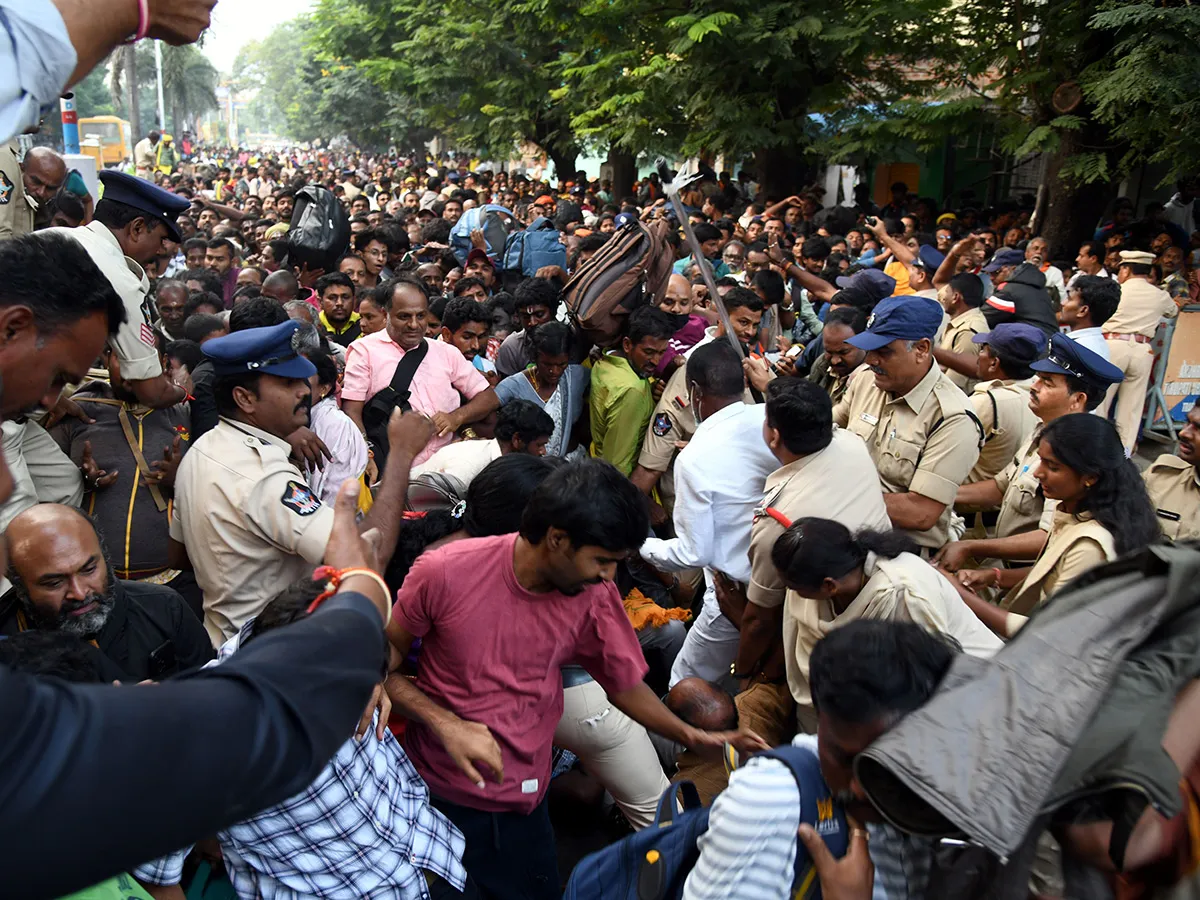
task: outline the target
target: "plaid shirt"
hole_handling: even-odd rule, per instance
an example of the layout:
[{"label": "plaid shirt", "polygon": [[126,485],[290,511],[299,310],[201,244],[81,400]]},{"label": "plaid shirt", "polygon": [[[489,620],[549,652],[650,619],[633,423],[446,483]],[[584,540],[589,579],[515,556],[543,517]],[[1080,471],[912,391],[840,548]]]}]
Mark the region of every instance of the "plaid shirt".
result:
[{"label": "plaid shirt", "polygon": [[[429,804],[429,791],[393,735],[387,731],[382,742],[369,733],[363,740],[349,739],[311,785],[283,803],[233,825],[218,834],[228,874],[239,898],[290,900],[306,897],[429,900],[425,871],[439,875],[461,892],[467,876],[461,861],[466,842],[460,831]],[[178,884],[189,847],[136,868],[134,876],[143,881],[161,885]],[[220,648],[217,663],[226,660],[238,647],[250,623]]]}]

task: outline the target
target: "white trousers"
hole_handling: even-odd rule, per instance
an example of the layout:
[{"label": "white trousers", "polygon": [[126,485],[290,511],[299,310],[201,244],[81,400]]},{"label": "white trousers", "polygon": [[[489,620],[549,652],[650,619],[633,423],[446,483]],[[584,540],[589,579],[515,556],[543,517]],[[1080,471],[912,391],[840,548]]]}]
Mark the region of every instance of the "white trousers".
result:
[{"label": "white trousers", "polygon": [[713,588],[709,586],[704,598],[702,611],[688,632],[682,648],[673,665],[670,677],[670,687],[685,678],[694,676],[724,686],[732,692],[737,690],[729,669],[736,658],[740,637],[739,630],[720,612]]}]

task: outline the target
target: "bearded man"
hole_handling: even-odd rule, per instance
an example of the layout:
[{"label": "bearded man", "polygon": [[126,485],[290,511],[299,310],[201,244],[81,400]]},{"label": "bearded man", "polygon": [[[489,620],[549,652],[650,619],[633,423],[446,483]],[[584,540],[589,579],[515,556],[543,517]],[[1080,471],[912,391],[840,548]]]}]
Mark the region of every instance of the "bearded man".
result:
[{"label": "bearded man", "polygon": [[5,532],[12,588],[0,602],[0,632],[9,633],[31,629],[61,632],[94,642],[101,652],[134,682],[160,680],[212,660],[214,650],[202,624],[177,592],[165,586],[116,579],[100,538],[91,521],[80,510],[61,504],[39,504],[15,517]]}]

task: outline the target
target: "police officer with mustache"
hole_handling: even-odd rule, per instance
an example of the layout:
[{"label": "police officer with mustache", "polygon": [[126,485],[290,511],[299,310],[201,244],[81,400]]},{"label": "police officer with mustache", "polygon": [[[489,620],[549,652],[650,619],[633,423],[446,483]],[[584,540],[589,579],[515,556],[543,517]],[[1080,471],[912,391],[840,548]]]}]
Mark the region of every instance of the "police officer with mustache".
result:
[{"label": "police officer with mustache", "polygon": [[[258,614],[283,586],[308,574],[322,561],[333,521],[333,509],[320,501],[293,460],[286,437],[309,422],[311,395],[308,379],[317,369],[293,348],[292,337],[301,324],[290,319],[278,325],[246,329],[206,342],[203,349],[215,369],[214,397],[220,417],[218,425],[195,441],[178,468],[170,529],[172,568],[193,569],[203,594],[204,624],[215,647],[232,637],[246,620]],[[379,525],[389,548],[403,508],[407,471],[390,478],[391,458],[367,523]],[[416,454],[428,438],[430,427],[425,418],[415,413],[401,427],[398,415],[388,428],[391,443]],[[406,470],[412,455],[401,451],[395,463]]]}]

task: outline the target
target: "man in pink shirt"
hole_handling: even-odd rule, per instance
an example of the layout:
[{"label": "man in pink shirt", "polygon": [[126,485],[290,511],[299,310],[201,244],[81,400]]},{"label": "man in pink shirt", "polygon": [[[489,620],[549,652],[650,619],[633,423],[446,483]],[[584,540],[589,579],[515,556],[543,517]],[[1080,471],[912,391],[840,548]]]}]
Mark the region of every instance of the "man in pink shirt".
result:
[{"label": "man in pink shirt", "polygon": [[419,465],[452,440],[455,432],[464,425],[481,420],[499,407],[499,399],[484,377],[453,344],[425,340],[428,305],[427,287],[417,279],[401,276],[379,286],[376,296],[387,310],[386,329],[353,341],[348,348],[341,397],[343,410],[365,434],[363,407],[372,397],[390,385],[397,366],[406,354],[426,342],[427,352],[413,376],[409,389],[411,408],[433,419],[435,435],[413,463]]},{"label": "man in pink shirt", "polygon": [[642,680],[648,668],[613,581],[618,564],[642,545],[650,525],[643,495],[611,465],[598,459],[563,465],[543,481],[526,504],[519,534],[460,540],[420,556],[403,582],[388,627],[394,666],[406,657],[415,637],[423,638],[416,683],[393,672],[385,685],[396,708],[409,718],[404,740],[406,752],[430,788],[432,803],[463,831],[467,845],[464,866],[484,897],[506,900],[558,900],[560,893],[554,838],[545,801],[551,773],[551,743],[563,710],[562,666],[579,664],[604,688],[612,705],[650,730],[693,748],[714,748],[729,740],[742,750],[763,749],[762,741],[749,732],[702,732],[673,716]]}]

